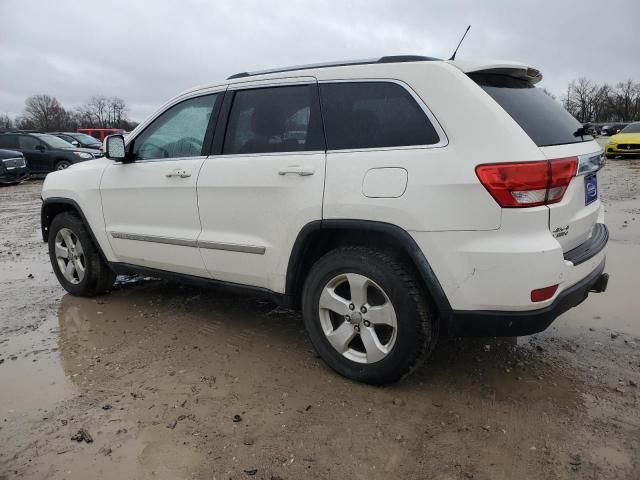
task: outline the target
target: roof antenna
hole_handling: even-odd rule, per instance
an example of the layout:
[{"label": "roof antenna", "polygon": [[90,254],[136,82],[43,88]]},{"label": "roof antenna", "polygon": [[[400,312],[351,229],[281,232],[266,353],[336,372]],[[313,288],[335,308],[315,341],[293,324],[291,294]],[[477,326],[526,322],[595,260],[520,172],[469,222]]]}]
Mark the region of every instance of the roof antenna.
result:
[{"label": "roof antenna", "polygon": [[456,55],[459,48],[461,44],[462,43],[471,27],[471,25],[469,25],[465,31],[456,48],[452,55],[449,59],[450,61],[455,60]]}]

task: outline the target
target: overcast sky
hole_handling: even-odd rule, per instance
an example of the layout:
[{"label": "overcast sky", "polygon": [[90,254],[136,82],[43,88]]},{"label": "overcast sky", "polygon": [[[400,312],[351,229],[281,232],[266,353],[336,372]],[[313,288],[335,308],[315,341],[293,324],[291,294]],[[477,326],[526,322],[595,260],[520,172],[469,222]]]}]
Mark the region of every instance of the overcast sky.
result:
[{"label": "overcast sky", "polygon": [[540,0],[536,1],[496,0],[421,0],[303,1],[109,0],[0,0],[0,111],[14,116],[22,112],[25,98],[41,92],[57,97],[67,109],[78,106],[93,94],[121,96],[129,106],[131,119],[140,121],[173,95],[194,85],[216,81],[240,71],[335,60],[366,58],[397,54],[418,54],[448,58],[468,23],[473,26],[459,52],[458,59],[507,59],[527,62],[539,68],[545,77],[541,84],[560,97],[571,79],[581,76],[612,83],[630,78],[640,81],[640,0]]}]

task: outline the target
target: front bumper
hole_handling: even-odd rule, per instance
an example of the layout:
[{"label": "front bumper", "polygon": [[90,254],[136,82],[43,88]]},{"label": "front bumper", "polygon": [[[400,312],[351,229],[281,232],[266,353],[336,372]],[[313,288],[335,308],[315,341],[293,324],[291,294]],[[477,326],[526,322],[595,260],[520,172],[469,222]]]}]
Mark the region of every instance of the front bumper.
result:
[{"label": "front bumper", "polygon": [[606,291],[609,275],[603,272],[605,267],[604,259],[599,266],[586,277],[574,285],[564,290],[559,294],[551,305],[540,309],[528,311],[453,311],[450,318],[450,326],[454,335],[465,336],[517,336],[530,335],[544,330],[560,315],[584,301],[590,292],[600,293]]},{"label": "front bumper", "polygon": [[605,149],[605,154],[611,156],[640,156],[640,149],[630,148],[619,148],[619,144],[608,144]]},{"label": "front bumper", "polygon": [[29,171],[25,168],[21,169],[14,169],[0,173],[0,184],[9,184],[18,183],[26,180],[30,178]]}]

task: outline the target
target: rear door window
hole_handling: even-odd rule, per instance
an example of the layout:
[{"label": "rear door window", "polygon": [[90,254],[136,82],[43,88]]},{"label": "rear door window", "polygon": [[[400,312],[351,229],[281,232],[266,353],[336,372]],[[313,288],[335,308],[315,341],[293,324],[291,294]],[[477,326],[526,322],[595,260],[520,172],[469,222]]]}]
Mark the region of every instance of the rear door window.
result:
[{"label": "rear door window", "polygon": [[575,134],[582,125],[557,102],[542,90],[533,86],[530,82],[505,75],[495,74],[469,74],[469,77],[473,80],[499,104],[519,125],[539,147],[575,143],[592,140],[592,136],[588,135],[580,136]]},{"label": "rear door window", "polygon": [[38,139],[30,136],[19,136],[19,140],[20,148],[24,150],[35,150],[37,146],[42,146],[42,142]]},{"label": "rear door window", "polygon": [[0,135],[0,148],[9,149],[16,148],[20,148],[18,147],[17,136],[15,135]]},{"label": "rear door window", "polygon": [[292,86],[272,87],[236,91],[229,117],[224,143],[223,154],[250,154],[304,151],[316,151],[325,150],[317,90],[317,86],[313,84]]},{"label": "rear door window", "polygon": [[425,112],[408,91],[400,85],[390,82],[341,82],[321,84],[320,91],[328,149],[333,150],[429,145],[438,143],[440,138]]}]

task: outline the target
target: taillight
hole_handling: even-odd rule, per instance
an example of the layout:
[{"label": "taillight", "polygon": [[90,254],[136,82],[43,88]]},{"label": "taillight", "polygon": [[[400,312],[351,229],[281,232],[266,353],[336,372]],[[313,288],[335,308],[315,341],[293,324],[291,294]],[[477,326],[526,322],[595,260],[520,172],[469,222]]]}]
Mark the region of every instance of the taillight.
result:
[{"label": "taillight", "polygon": [[500,206],[505,208],[528,207],[556,203],[561,200],[571,180],[576,173],[578,161],[577,156],[559,159],[540,161],[480,165],[476,167],[476,173],[480,181]]}]

